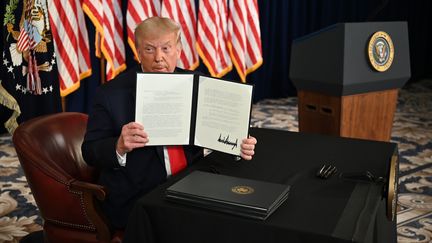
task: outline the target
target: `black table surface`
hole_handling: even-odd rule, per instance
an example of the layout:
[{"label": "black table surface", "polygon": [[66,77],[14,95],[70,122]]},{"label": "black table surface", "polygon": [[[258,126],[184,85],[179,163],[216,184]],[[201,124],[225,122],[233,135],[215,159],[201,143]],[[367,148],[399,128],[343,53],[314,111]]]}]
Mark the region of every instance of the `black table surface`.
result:
[{"label": "black table surface", "polygon": [[[217,152],[212,153],[158,187],[139,200],[132,211],[123,242],[297,242],[396,242],[396,227],[395,222],[388,221],[385,214],[384,183],[374,182],[342,180],[338,174],[343,173],[369,171],[376,177],[386,178],[388,171],[388,165],[392,155],[397,152],[397,145],[392,143],[335,137],[315,134],[300,133],[258,128],[252,128],[250,134],[258,139],[253,160],[249,161],[235,161],[232,156]],[[194,170],[199,170],[227,175],[291,185],[291,189],[287,200],[265,221],[251,219],[175,203],[165,200],[165,189]],[[326,180],[315,177],[316,173],[322,164],[330,164],[337,167],[338,173]]]}]

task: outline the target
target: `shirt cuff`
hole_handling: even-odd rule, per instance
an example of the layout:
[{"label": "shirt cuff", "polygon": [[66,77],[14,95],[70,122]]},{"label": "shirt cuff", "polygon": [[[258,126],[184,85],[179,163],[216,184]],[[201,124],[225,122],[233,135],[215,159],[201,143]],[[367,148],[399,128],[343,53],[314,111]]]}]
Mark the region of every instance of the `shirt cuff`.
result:
[{"label": "shirt cuff", "polygon": [[203,153],[204,157],[205,157],[211,153],[213,152],[213,150],[205,148],[204,147]]},{"label": "shirt cuff", "polygon": [[125,167],[126,165],[126,160],[127,154],[126,152],[123,156],[121,155],[116,151],[117,159],[120,166]]}]

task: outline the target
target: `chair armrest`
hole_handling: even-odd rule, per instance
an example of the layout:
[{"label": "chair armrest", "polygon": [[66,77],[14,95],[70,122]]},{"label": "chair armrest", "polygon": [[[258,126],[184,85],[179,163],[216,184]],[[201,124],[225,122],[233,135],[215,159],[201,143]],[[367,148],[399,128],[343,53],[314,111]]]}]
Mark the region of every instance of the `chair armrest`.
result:
[{"label": "chair armrest", "polygon": [[76,191],[80,191],[87,192],[95,196],[98,200],[103,201],[105,200],[107,192],[107,189],[104,187],[100,185],[95,184],[81,181],[76,180],[72,180],[71,182],[70,180],[70,189]]},{"label": "chair armrest", "polygon": [[72,191],[79,192],[82,194],[83,206],[87,216],[89,217],[90,222],[96,227],[97,237],[100,242],[110,242],[111,234],[107,224],[109,224],[107,218],[103,214],[97,204],[94,200],[95,198],[100,201],[104,201],[106,197],[107,193],[107,189],[103,186],[73,179],[69,181],[69,190]]}]

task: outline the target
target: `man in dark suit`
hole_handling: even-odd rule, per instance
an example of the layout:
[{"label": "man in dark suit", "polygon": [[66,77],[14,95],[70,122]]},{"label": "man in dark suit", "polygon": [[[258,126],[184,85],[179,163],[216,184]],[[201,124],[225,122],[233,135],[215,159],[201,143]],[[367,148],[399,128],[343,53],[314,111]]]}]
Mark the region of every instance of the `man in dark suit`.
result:
[{"label": "man in dark suit", "polygon": [[[87,163],[101,170],[99,183],[107,187],[109,191],[107,198],[102,206],[114,228],[120,229],[125,228],[128,216],[135,201],[140,197],[164,181],[178,170],[197,159],[203,156],[203,149],[195,146],[178,146],[180,150],[176,150],[180,157],[172,158],[168,146],[145,146],[150,139],[145,130],[145,124],[134,123],[135,109],[136,75],[138,71],[153,72],[181,72],[181,69],[176,68],[176,64],[181,52],[180,26],[169,18],[152,17],[138,25],[135,32],[135,42],[138,55],[141,65],[119,76],[110,82],[99,87],[94,98],[92,110],[89,115],[87,130],[82,147],[82,154]],[[250,137],[242,141],[241,150],[241,158],[248,160],[252,159],[256,142],[256,138]],[[176,160],[183,161],[183,166],[172,165]]]}]

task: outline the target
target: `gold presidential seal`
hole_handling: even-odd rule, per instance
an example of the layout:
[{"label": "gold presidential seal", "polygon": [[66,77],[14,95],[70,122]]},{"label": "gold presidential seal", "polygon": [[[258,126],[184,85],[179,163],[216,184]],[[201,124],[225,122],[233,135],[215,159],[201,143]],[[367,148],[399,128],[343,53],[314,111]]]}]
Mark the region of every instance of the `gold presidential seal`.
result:
[{"label": "gold presidential seal", "polygon": [[254,189],[252,187],[248,186],[235,186],[231,188],[231,191],[238,194],[250,194],[254,192]]},{"label": "gold presidential seal", "polygon": [[369,41],[368,48],[368,55],[370,63],[374,69],[380,72],[386,71],[391,65],[393,61],[394,55],[394,48],[392,40],[389,34],[383,31],[378,31],[373,34]]}]

